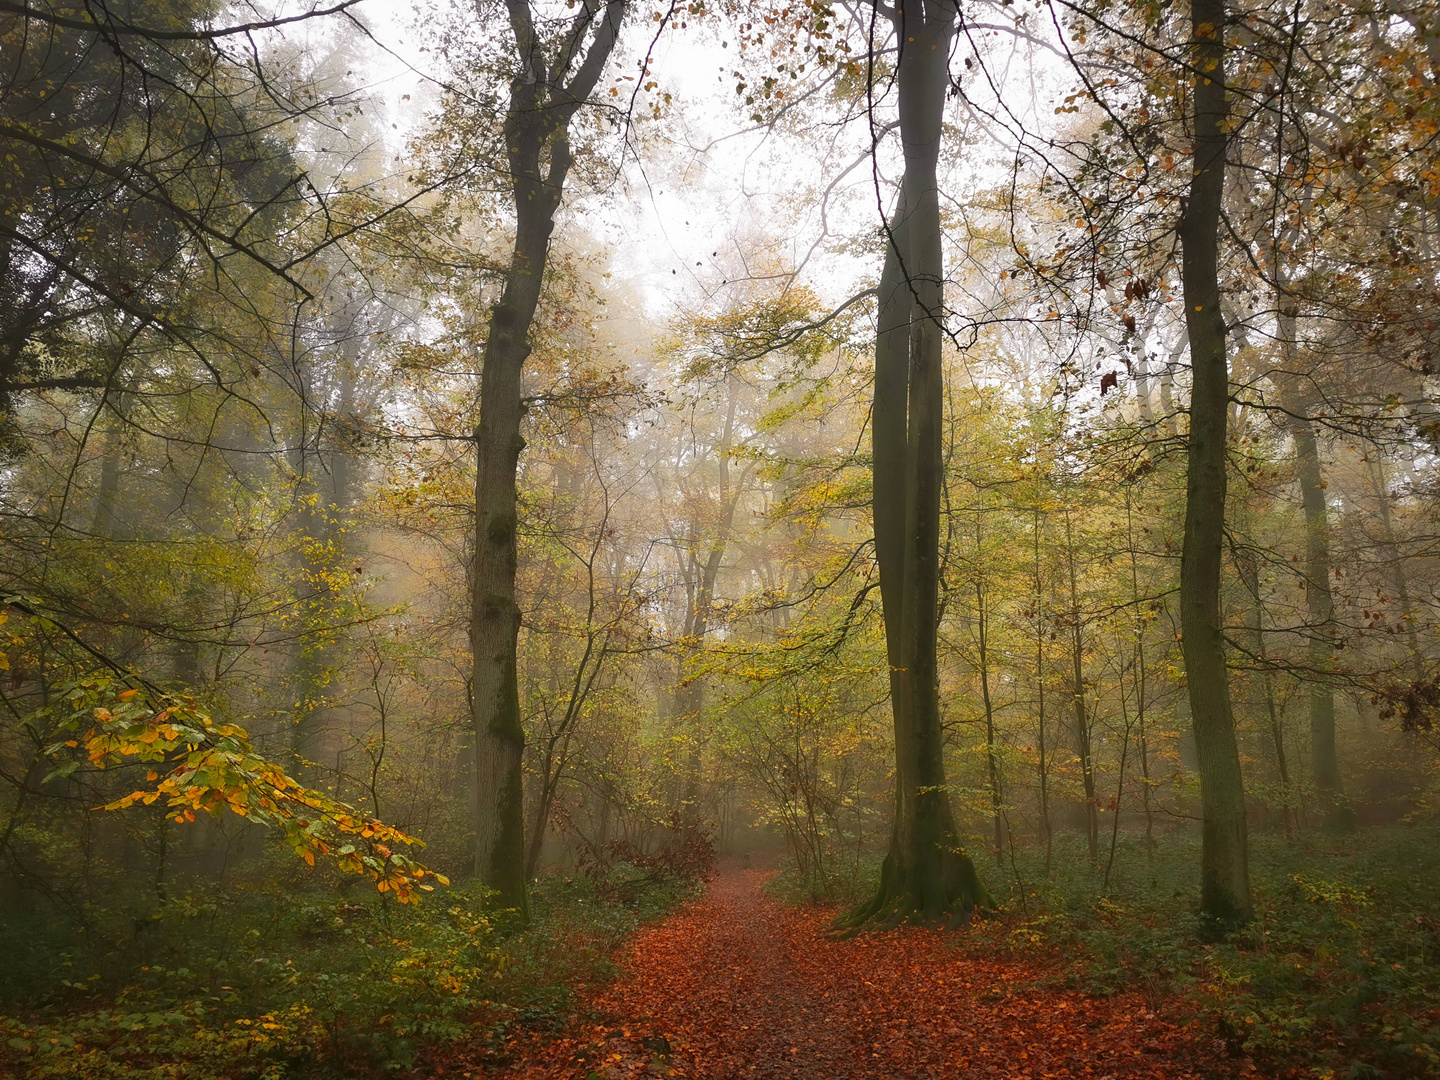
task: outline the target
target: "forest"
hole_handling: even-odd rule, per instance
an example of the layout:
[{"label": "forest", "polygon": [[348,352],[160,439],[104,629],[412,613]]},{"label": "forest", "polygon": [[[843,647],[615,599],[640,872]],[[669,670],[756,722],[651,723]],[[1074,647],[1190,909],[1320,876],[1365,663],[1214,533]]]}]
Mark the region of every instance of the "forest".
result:
[{"label": "forest", "polygon": [[1440,1077],[1440,9],[1409,0],[0,0],[0,1076],[29,1080],[440,1078],[1286,1077],[1319,1080]]}]

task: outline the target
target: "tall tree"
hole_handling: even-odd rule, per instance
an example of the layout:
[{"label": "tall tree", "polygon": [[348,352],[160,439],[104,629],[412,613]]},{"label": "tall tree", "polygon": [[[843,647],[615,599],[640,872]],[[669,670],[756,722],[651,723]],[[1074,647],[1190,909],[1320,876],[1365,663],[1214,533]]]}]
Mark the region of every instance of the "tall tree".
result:
[{"label": "tall tree", "polygon": [[743,468],[738,484],[732,484],[731,459],[734,449],[739,384],[737,379],[728,373],[723,381],[726,388],[726,413],[719,439],[711,448],[717,473],[718,491],[709,521],[691,522],[691,536],[687,543],[676,540],[677,550],[683,547],[681,574],[686,585],[687,605],[682,628],[682,646],[677,663],[677,680],[674,696],[675,719],[686,729],[688,745],[680,792],[680,804],[689,820],[698,820],[702,754],[705,739],[701,724],[705,705],[705,676],[696,670],[704,652],[719,577],[734,526],[734,519],[751,467]]},{"label": "tall tree", "polygon": [[937,673],[938,592],[940,568],[940,508],[943,483],[943,411],[944,273],[937,169],[949,82],[948,59],[959,16],[955,0],[902,0],[888,10],[897,43],[896,76],[904,171],[898,206],[887,228],[887,255],[880,282],[873,419],[874,525],[889,665],[896,754],[895,815],[890,847],[876,894],[843,920],[854,927],[874,918],[937,918],[946,912],[959,921],[992,902],[960,840],[947,791]]},{"label": "tall tree", "polygon": [[[1305,524],[1306,554],[1305,592],[1308,618],[1309,711],[1310,715],[1313,780],[1326,804],[1326,815],[1332,825],[1342,826],[1350,820],[1343,798],[1336,739],[1334,690],[1328,676],[1335,650],[1334,599],[1331,581],[1330,529],[1324,479],[1314,422],[1309,415],[1310,406],[1294,394],[1284,403],[1295,448],[1295,468],[1300,487]],[[1283,302],[1278,319],[1282,351],[1287,354],[1293,350],[1295,309]],[[1290,367],[1282,358],[1282,367]]]},{"label": "tall tree", "polygon": [[[1336,742],[1334,690],[1329,675],[1338,643],[1335,632],[1329,511],[1315,418],[1321,388],[1317,381],[1318,357],[1311,357],[1310,370],[1305,372],[1297,333],[1304,291],[1295,288],[1285,256],[1295,251],[1301,232],[1300,220],[1309,214],[1314,201],[1308,176],[1291,192],[1285,188],[1282,162],[1301,160],[1308,154],[1303,130],[1278,107],[1275,111],[1275,176],[1271,204],[1265,207],[1268,230],[1279,234],[1267,238],[1270,283],[1275,293],[1275,331],[1278,369],[1272,375],[1293,442],[1295,473],[1299,484],[1305,527],[1306,553],[1304,586],[1307,609],[1312,772],[1314,783],[1327,805],[1325,814],[1332,825],[1345,825],[1349,816],[1343,799]],[[1290,101],[1290,110],[1304,114],[1306,103]],[[1281,210],[1280,198],[1288,196],[1290,213]],[[1292,99],[1301,96],[1292,86],[1284,87]]]},{"label": "tall tree", "polygon": [[527,922],[522,767],[524,740],[517,679],[517,641],[522,613],[516,601],[517,539],[517,464],[522,448],[522,369],[531,350],[530,335],[540,297],[556,214],[573,160],[569,129],[577,111],[590,97],[617,42],[628,0],[586,0],[558,33],[543,33],[527,0],[508,0],[507,8],[517,64],[510,82],[503,134],[515,215],[515,233],[502,293],[491,313],[482,361],[480,416],[476,429],[475,536],[471,581],[472,712],[476,766],[476,872],[501,907],[515,910],[520,921]]},{"label": "tall tree", "polygon": [[1221,604],[1221,579],[1227,484],[1227,436],[1230,395],[1226,325],[1222,311],[1218,256],[1228,141],[1224,31],[1227,15],[1224,0],[1191,0],[1191,40],[1193,172],[1180,226],[1182,250],[1182,287],[1192,369],[1187,488],[1180,598],[1183,650],[1202,792],[1201,915],[1221,927],[1246,921],[1252,916],[1244,793],[1225,656]]},{"label": "tall tree", "polygon": [[1099,865],[1099,813],[1092,739],[1093,735],[1084,676],[1084,643],[1085,623],[1080,606],[1071,510],[1067,507],[1064,513],[1071,628],[1071,693],[1075,715],[1076,749],[1080,763],[1085,806],[1089,860],[1092,868]]}]

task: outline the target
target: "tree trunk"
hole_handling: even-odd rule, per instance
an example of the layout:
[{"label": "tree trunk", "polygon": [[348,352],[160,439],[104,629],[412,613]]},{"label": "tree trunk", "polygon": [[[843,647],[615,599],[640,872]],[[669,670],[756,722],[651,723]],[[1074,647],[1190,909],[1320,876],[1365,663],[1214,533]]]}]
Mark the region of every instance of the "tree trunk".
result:
[{"label": "tree trunk", "polygon": [[476,765],[476,871],[480,881],[494,892],[494,906],[514,910],[521,924],[529,920],[524,844],[522,766],[524,739],[518,694],[517,641],[521,618],[515,590],[517,563],[516,467],[524,444],[521,434],[523,365],[530,352],[529,338],[540,296],[554,221],[571,161],[569,123],[577,109],[589,97],[614,46],[627,5],[625,0],[611,0],[598,8],[582,4],[557,47],[565,57],[583,57],[572,75],[568,64],[548,58],[525,0],[508,0],[519,68],[511,83],[504,131],[516,216],[515,238],[502,296],[491,313],[482,362],[480,418],[476,430],[475,537],[471,581],[472,706]]},{"label": "tree trunk", "polygon": [[1174,399],[1175,375],[1181,364],[1181,359],[1188,345],[1188,336],[1183,327],[1169,347],[1167,360],[1159,379],[1159,386],[1162,415],[1160,419],[1158,430],[1165,437],[1176,435],[1177,428],[1176,409]]},{"label": "tree trunk", "polygon": [[1050,817],[1044,683],[1045,671],[1044,642],[1044,629],[1042,613],[1043,591],[1040,556],[1041,512],[1037,509],[1035,513],[1034,548],[1036,654],[1036,685],[1037,689],[1040,823],[1045,846],[1045,867],[1047,876],[1052,869],[1053,851],[1053,830]]},{"label": "tree trunk", "polygon": [[[332,445],[327,432],[344,430],[333,424],[311,431],[305,421],[295,433],[290,463],[296,478],[297,519],[300,550],[298,594],[306,620],[292,663],[295,702],[289,735],[290,758],[297,774],[317,781],[317,765],[328,753],[326,723],[333,691],[333,669],[341,663],[331,632],[335,581],[343,577],[351,557],[344,519],[352,504],[350,457],[345,447]],[[330,318],[330,333],[340,347],[331,364],[338,381],[339,411],[346,412],[353,407],[354,372],[359,363],[356,308],[341,302]],[[311,401],[325,398],[324,372],[310,364],[302,371],[306,395]],[[204,594],[197,578],[194,605],[198,612]],[[186,662],[198,669],[198,652]],[[338,761],[333,772],[337,783],[341,771]],[[195,681],[181,674],[182,682]]]},{"label": "tree trunk", "polygon": [[1382,530],[1382,540],[1393,571],[1392,576],[1396,588],[1401,620],[1405,623],[1408,652],[1407,661],[1414,683],[1419,684],[1425,680],[1425,664],[1416,629],[1416,623],[1404,558],[1397,541],[1390,510],[1390,492],[1384,466],[1384,450],[1377,447],[1373,465],[1368,451],[1362,451],[1372,483],[1375,489]]},{"label": "tree trunk", "polygon": [[1252,597],[1255,625],[1255,639],[1256,657],[1262,672],[1262,690],[1282,800],[1282,815],[1285,834],[1288,840],[1294,836],[1294,808],[1292,804],[1292,790],[1284,742],[1283,728],[1274,693],[1273,675],[1268,662],[1268,651],[1264,619],[1265,610],[1261,591],[1258,565],[1252,557],[1240,563],[1241,578]]},{"label": "tree trunk", "polygon": [[122,390],[117,393],[113,406],[108,404],[108,394],[103,397],[99,407],[102,412],[113,408],[113,416],[106,417],[100,424],[102,452],[101,474],[96,496],[95,509],[90,531],[94,538],[107,541],[116,539],[116,511],[119,493],[124,434],[124,412],[127,394]]},{"label": "tree trunk", "polygon": [[1327,679],[1334,649],[1333,601],[1327,506],[1316,437],[1311,420],[1301,415],[1291,423],[1295,442],[1297,472],[1303,500],[1307,547],[1306,601],[1309,626],[1308,659],[1311,671],[1309,708],[1311,727],[1314,783],[1326,805],[1327,817],[1332,825],[1345,825],[1349,819],[1343,800],[1336,744],[1334,691]]},{"label": "tree trunk", "polygon": [[518,695],[517,642],[521,619],[514,588],[517,568],[516,468],[523,445],[520,429],[522,415],[521,370],[529,351],[528,334],[538,301],[552,223],[549,213],[517,198],[518,229],[509,278],[491,318],[482,366],[480,421],[477,427],[476,522],[472,584],[473,721],[475,726],[477,779],[476,868],[481,881],[496,892],[497,906],[516,909],[523,921],[528,915],[523,859],[522,757],[524,742]]},{"label": "tree trunk", "polygon": [[1281,376],[1290,429],[1295,446],[1295,468],[1301,491],[1306,540],[1306,593],[1309,678],[1309,710],[1311,727],[1313,779],[1323,802],[1326,819],[1333,826],[1342,827],[1353,822],[1344,803],[1336,748],[1334,690],[1328,679],[1335,649],[1328,510],[1317,440],[1307,397],[1296,383],[1294,356],[1297,311],[1286,287],[1278,247],[1273,256],[1278,313],[1277,322]]},{"label": "tree trunk", "polygon": [[1141,425],[1147,437],[1153,438],[1155,433],[1154,390],[1150,362],[1152,357],[1148,347],[1160,309],[1158,305],[1153,307],[1140,324],[1134,348],[1136,353],[1135,367],[1136,379],[1136,391]]},{"label": "tree trunk", "polygon": [[1229,389],[1225,323],[1221,309],[1218,253],[1227,143],[1223,28],[1227,17],[1224,0],[1192,0],[1192,53],[1196,69],[1193,91],[1194,160],[1189,195],[1180,224],[1183,293],[1192,367],[1187,493],[1180,598],[1183,650],[1201,786],[1202,822],[1201,916],[1211,928],[1221,928],[1248,921],[1253,913],[1248,875],[1248,856],[1244,793],[1225,658],[1221,612],[1221,574],[1227,485],[1226,466]]},{"label": "tree trunk", "polygon": [[1065,510],[1065,524],[1072,621],[1072,697],[1076,720],[1076,744],[1082,772],[1082,781],[1085,803],[1089,860],[1093,869],[1099,864],[1099,829],[1097,792],[1083,674],[1083,639],[1070,509]]},{"label": "tree trunk", "polygon": [[[985,717],[988,777],[993,824],[995,860],[1000,864],[1003,859],[1004,836],[999,766],[997,753],[993,703],[989,685],[988,626],[987,600],[982,582],[977,581],[976,587],[979,631],[979,652],[982,698]],[[980,539],[977,534],[977,549]]]},{"label": "tree trunk", "polygon": [[876,918],[968,919],[973,910],[994,904],[960,844],[946,786],[937,671],[940,511],[943,482],[943,263],[937,173],[950,49],[958,14],[954,0],[899,0],[892,15],[899,49],[897,64],[901,140],[905,166],[899,205],[890,227],[887,257],[881,281],[873,429],[876,546],[890,666],[896,750],[896,810],[890,849],[876,895],[841,921],[852,928]]},{"label": "tree trunk", "polygon": [[676,694],[676,719],[691,728],[680,802],[683,815],[692,825],[699,822],[699,797],[703,742],[700,723],[704,708],[705,684],[701,675],[686,673],[702,655],[718,577],[729,543],[746,469],[736,490],[731,490],[730,465],[738,392],[733,380],[727,378],[729,393],[725,425],[717,451],[720,486],[720,514],[685,622],[685,645],[679,661],[679,684]]},{"label": "tree trunk", "polygon": [[568,755],[569,733],[550,745],[541,756],[540,771],[540,791],[537,796],[530,834],[527,839],[524,867],[525,880],[529,881],[536,875],[545,840],[547,825],[562,774],[563,762],[557,767],[556,757],[558,753],[562,759]]},{"label": "tree trunk", "polygon": [[[1108,892],[1113,870],[1118,841],[1119,818],[1122,810],[1126,770],[1132,726],[1124,686],[1124,674],[1122,665],[1119,680],[1119,700],[1122,716],[1122,743],[1114,801],[1110,842],[1102,886],[1102,890]],[[1138,674],[1137,677],[1137,701],[1141,692],[1138,688]]]},{"label": "tree trunk", "polygon": [[1132,592],[1132,602],[1135,606],[1135,632],[1137,749],[1139,753],[1142,779],[1142,800],[1145,819],[1145,846],[1147,861],[1153,880],[1154,838],[1154,820],[1148,750],[1147,715],[1149,700],[1148,660],[1146,646],[1146,618],[1142,607],[1138,578],[1137,542],[1134,533],[1133,504],[1133,487],[1126,487],[1127,545],[1129,549]]}]

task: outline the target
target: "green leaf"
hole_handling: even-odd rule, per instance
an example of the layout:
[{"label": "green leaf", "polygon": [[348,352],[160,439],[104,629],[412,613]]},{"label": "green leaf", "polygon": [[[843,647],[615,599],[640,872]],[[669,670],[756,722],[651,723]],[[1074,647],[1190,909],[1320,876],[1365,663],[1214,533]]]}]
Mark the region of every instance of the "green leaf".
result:
[{"label": "green leaf", "polygon": [[80,762],[72,760],[61,764],[47,774],[42,780],[42,786],[49,783],[53,780],[63,778],[67,778],[75,772]]}]

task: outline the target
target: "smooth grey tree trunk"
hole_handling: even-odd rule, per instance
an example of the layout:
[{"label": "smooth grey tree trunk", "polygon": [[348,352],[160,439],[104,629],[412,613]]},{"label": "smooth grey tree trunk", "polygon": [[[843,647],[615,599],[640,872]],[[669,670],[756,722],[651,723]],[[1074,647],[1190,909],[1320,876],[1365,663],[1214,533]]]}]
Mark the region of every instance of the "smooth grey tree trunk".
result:
[{"label": "smooth grey tree trunk", "polygon": [[1283,824],[1287,839],[1293,838],[1294,829],[1294,808],[1292,804],[1292,788],[1284,739],[1283,726],[1274,691],[1273,671],[1270,666],[1265,625],[1265,611],[1258,562],[1252,551],[1244,551],[1237,555],[1237,567],[1243,584],[1251,595],[1253,616],[1255,620],[1255,656],[1261,671],[1261,687],[1269,728],[1272,750],[1275,758],[1277,777],[1281,789]]},{"label": "smooth grey tree trunk", "polygon": [[1004,816],[993,702],[990,687],[988,625],[989,611],[983,582],[977,580],[976,589],[979,642],[979,671],[981,678],[982,701],[985,718],[988,780],[992,815],[994,854],[997,864],[1002,862],[1004,846]]},{"label": "smooth grey tree trunk", "polygon": [[701,729],[705,698],[705,683],[701,674],[686,674],[703,653],[720,570],[732,535],[735,515],[748,469],[742,472],[740,483],[732,491],[730,467],[738,393],[733,381],[727,377],[728,399],[725,425],[717,449],[720,486],[719,495],[720,513],[703,566],[699,566],[699,576],[684,625],[684,646],[678,662],[675,708],[676,720],[689,728],[689,742],[680,800],[683,818],[692,825],[698,823],[700,815],[700,785],[704,739]]},{"label": "smooth grey tree trunk", "polygon": [[[301,547],[297,593],[307,617],[292,662],[295,702],[289,735],[290,758],[297,774],[316,781],[320,759],[329,758],[335,739],[327,738],[334,668],[342,662],[336,642],[327,640],[330,633],[324,608],[333,597],[333,581],[344,575],[352,556],[344,523],[354,501],[352,456],[322,427],[309,434],[308,417],[296,434],[290,462],[298,485],[297,533]],[[360,350],[363,338],[358,328],[362,307],[339,299],[330,317],[330,330],[339,355],[332,360],[338,413],[348,420],[355,401],[355,372],[361,361]],[[306,396],[312,400],[324,399],[327,374],[310,367],[305,372]],[[341,771],[337,761],[333,774],[337,782]]]},{"label": "smooth grey tree trunk", "polygon": [[1301,489],[1305,523],[1307,563],[1306,592],[1308,631],[1308,663],[1311,670],[1309,710],[1311,727],[1313,780],[1325,804],[1327,816],[1333,824],[1341,824],[1346,818],[1336,742],[1334,690],[1326,675],[1332,667],[1335,647],[1328,514],[1323,476],[1313,422],[1302,413],[1292,420],[1292,433],[1295,441],[1297,474]]},{"label": "smooth grey tree trunk", "polygon": [[1069,583],[1072,619],[1072,688],[1071,692],[1076,724],[1076,747],[1081,767],[1082,785],[1085,801],[1088,852],[1091,868],[1097,867],[1099,862],[1099,838],[1098,799],[1092,748],[1092,733],[1088,714],[1084,682],[1083,625],[1079,604],[1077,576],[1070,509],[1065,510],[1065,526]]},{"label": "smooth grey tree trunk", "polygon": [[1223,31],[1228,15],[1223,0],[1192,0],[1193,123],[1194,153],[1189,196],[1181,219],[1182,281],[1192,372],[1186,508],[1180,596],[1183,649],[1201,787],[1202,841],[1200,912],[1207,927],[1227,927],[1250,920],[1253,913],[1248,874],[1248,844],[1244,793],[1224,648],[1221,602],[1221,577],[1227,486],[1227,438],[1229,391],[1226,326],[1221,308],[1218,256],[1228,139]]},{"label": "smooth grey tree trunk", "polygon": [[887,257],[880,284],[873,425],[875,535],[891,680],[896,756],[896,808],[890,848],[876,895],[839,921],[853,928],[875,919],[967,919],[975,909],[994,904],[960,843],[946,784],[937,671],[940,554],[940,513],[943,485],[943,262],[937,170],[948,81],[948,58],[959,15],[955,0],[900,0],[891,13],[898,44],[897,73],[904,171],[899,204],[888,229]]},{"label": "smooth grey tree trunk", "polygon": [[1050,816],[1045,697],[1045,668],[1043,606],[1044,594],[1041,564],[1041,512],[1037,507],[1035,511],[1034,534],[1034,582],[1037,714],[1039,803],[1041,832],[1045,842],[1045,868],[1048,876],[1053,862],[1053,830]]},{"label": "smooth grey tree trunk", "polygon": [[1392,570],[1392,578],[1396,588],[1400,617],[1404,621],[1407,644],[1407,665],[1416,684],[1423,682],[1426,676],[1424,656],[1419,643],[1405,559],[1397,541],[1390,509],[1389,482],[1385,473],[1383,449],[1377,448],[1373,462],[1368,451],[1362,451],[1375,491],[1382,532],[1381,536]]},{"label": "smooth grey tree trunk", "polygon": [[1334,690],[1329,678],[1335,648],[1334,605],[1331,578],[1330,532],[1325,482],[1308,393],[1303,393],[1295,361],[1297,311],[1287,289],[1278,250],[1273,254],[1277,305],[1277,337],[1280,348],[1280,382],[1295,451],[1295,466],[1302,499],[1306,544],[1307,661],[1309,668],[1309,708],[1312,750],[1312,774],[1328,823],[1339,828],[1353,822],[1343,798],[1336,742]]},{"label": "smooth grey tree trunk", "polygon": [[[97,490],[95,509],[90,529],[91,535],[97,539],[109,541],[115,539],[116,509],[119,496],[121,461],[123,450],[123,407],[125,403],[125,396],[122,390],[113,407],[116,415],[106,420],[101,432],[102,446],[102,460],[100,481]],[[106,409],[106,403],[102,400],[101,408]]]},{"label": "smooth grey tree trunk", "polygon": [[548,56],[526,0],[507,0],[518,68],[511,82],[503,132],[512,186],[516,231],[502,295],[492,311],[482,359],[480,417],[474,435],[476,447],[475,538],[471,578],[472,717],[475,734],[475,870],[480,881],[494,892],[494,906],[515,911],[519,923],[528,922],[529,908],[526,888],[522,767],[524,736],[518,694],[517,643],[521,617],[515,586],[517,566],[517,465],[522,448],[522,369],[531,350],[530,335],[539,303],[555,216],[572,159],[568,127],[577,109],[589,98],[614,47],[628,5],[626,0],[581,4],[557,46],[557,56]]},{"label": "smooth grey tree trunk", "polygon": [[1142,779],[1142,803],[1145,820],[1145,851],[1153,882],[1154,841],[1154,816],[1152,782],[1150,771],[1147,722],[1150,699],[1149,662],[1147,646],[1147,620],[1142,605],[1138,569],[1138,545],[1134,530],[1134,486],[1126,486],[1126,519],[1133,604],[1135,608],[1136,720],[1137,749],[1139,754]]}]

